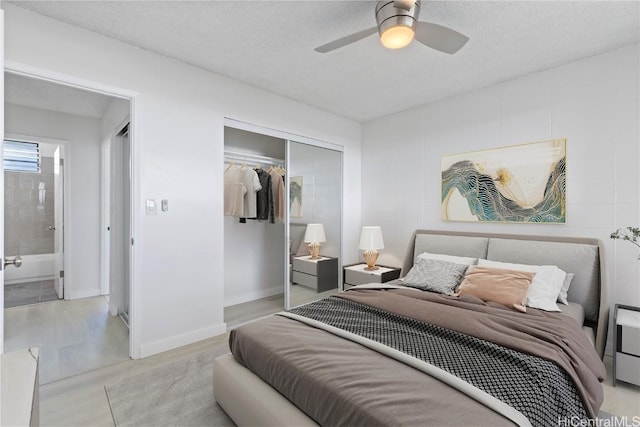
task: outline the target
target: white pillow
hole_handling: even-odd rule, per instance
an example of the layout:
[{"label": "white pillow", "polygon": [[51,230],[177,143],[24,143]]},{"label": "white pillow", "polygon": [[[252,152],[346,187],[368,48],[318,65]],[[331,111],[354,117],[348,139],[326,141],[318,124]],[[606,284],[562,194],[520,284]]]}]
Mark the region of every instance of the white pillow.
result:
[{"label": "white pillow", "polygon": [[499,262],[480,259],[478,265],[483,266],[523,271],[536,273],[527,293],[527,306],[548,311],[561,312],[556,303],[566,275],[564,271],[555,266],[547,265],[543,266],[520,264]]},{"label": "white pillow", "polygon": [[566,276],[563,282],[558,298],[558,302],[562,303],[563,304],[568,305],[569,303],[567,299],[568,295],[568,290],[571,284],[571,282],[574,277],[574,273],[566,273]]},{"label": "white pillow", "polygon": [[465,257],[456,256],[441,254],[437,254],[424,252],[418,255],[417,259],[427,259],[450,262],[463,265],[476,265],[479,258]]}]

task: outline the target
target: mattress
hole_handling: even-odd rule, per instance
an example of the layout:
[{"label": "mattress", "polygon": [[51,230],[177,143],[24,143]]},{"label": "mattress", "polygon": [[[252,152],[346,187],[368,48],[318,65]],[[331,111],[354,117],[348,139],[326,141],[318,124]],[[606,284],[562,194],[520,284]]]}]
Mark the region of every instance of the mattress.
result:
[{"label": "mattress", "polygon": [[585,312],[584,308],[581,304],[574,302],[569,302],[569,304],[567,305],[559,303],[558,306],[562,312],[564,314],[570,317],[576,321],[579,326],[583,325],[585,318]]},{"label": "mattress", "polygon": [[253,372],[318,424],[337,426],[425,425],[427,420],[430,425],[447,426],[474,425],[483,426],[511,426],[515,424],[472,398],[432,377],[423,374],[411,367],[350,341],[338,338],[330,333],[281,316],[275,316],[232,331],[230,343],[235,360]]}]

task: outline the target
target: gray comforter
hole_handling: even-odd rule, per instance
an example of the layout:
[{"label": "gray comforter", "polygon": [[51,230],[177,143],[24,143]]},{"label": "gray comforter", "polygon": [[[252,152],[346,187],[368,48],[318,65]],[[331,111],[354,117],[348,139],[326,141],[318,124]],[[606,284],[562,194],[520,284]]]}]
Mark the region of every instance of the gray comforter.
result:
[{"label": "gray comforter", "polygon": [[[513,425],[510,421],[461,392],[404,364],[350,341],[290,319],[276,316],[233,330],[230,339],[230,347],[237,360],[258,375],[321,425]],[[525,339],[533,350],[548,356],[557,350],[542,351],[547,345],[538,341],[549,341],[539,329],[532,338],[524,338],[531,330],[524,317],[511,317],[513,311],[487,305],[477,300],[457,301],[452,304],[448,301],[429,301],[432,294],[412,291],[369,291],[359,290],[342,294],[344,298],[425,321],[432,321],[423,317],[434,316],[438,324],[454,318],[451,328],[472,335],[490,335],[502,343],[515,333],[516,348]],[[604,374],[604,368],[593,362],[587,350],[584,358],[572,352],[568,360],[560,360],[561,365],[579,364],[575,378],[584,377],[588,387],[579,386],[588,413],[600,406],[601,396],[589,378],[595,379],[595,384]],[[558,322],[559,335],[566,334],[571,327],[563,323],[563,318],[556,319],[535,313],[531,317],[545,319],[546,328]],[[577,349],[584,343],[576,337],[577,344],[568,346]],[[471,314],[469,318],[464,318],[460,313]]]}]

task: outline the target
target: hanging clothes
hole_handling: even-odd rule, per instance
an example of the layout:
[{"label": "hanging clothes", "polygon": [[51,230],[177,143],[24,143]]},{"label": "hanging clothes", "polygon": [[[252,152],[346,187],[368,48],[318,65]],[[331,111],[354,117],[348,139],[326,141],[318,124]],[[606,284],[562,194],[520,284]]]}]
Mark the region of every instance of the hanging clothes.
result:
[{"label": "hanging clothes", "polygon": [[256,218],[259,220],[268,220],[272,223],[275,223],[274,216],[274,207],[271,186],[272,182],[270,174],[261,169],[256,169],[262,189],[257,192],[257,214]]},{"label": "hanging clothes", "polygon": [[285,216],[286,214],[284,181],[282,176],[276,168],[270,168],[269,173],[271,177],[272,194],[274,209],[274,213],[277,221],[281,223],[284,222]]},{"label": "hanging clothes", "polygon": [[244,184],[247,190],[244,196],[244,216],[247,218],[257,218],[257,192],[261,190],[262,188],[257,172],[249,167],[244,170]]},{"label": "hanging clothes", "polygon": [[244,216],[244,196],[247,191],[244,181],[245,172],[232,162],[228,168],[224,171],[224,216]]}]

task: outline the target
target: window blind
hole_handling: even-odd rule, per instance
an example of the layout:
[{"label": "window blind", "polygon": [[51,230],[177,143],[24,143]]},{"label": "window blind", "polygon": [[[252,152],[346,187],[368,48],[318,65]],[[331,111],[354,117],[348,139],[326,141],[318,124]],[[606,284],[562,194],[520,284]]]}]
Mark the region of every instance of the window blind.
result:
[{"label": "window blind", "polygon": [[39,144],[37,143],[11,140],[4,140],[4,145],[3,154],[4,158],[3,163],[4,170],[12,171],[31,172],[40,172],[40,159]]}]

